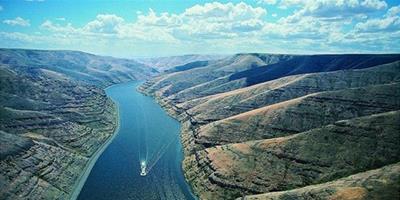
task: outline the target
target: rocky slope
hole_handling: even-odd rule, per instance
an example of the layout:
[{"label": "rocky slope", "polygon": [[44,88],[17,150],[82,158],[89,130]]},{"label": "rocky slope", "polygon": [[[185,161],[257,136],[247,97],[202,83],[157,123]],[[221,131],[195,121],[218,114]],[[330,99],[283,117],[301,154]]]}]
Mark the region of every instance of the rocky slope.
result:
[{"label": "rocky slope", "polygon": [[102,57],[79,52],[63,51],[46,51],[1,49],[0,54],[0,199],[68,199],[75,187],[90,158],[106,141],[110,139],[116,128],[117,112],[113,103],[105,94],[103,90],[105,86],[122,81],[145,78],[152,74],[153,69],[142,66],[133,61]]},{"label": "rocky slope", "polygon": [[[387,191],[386,199],[397,199],[400,195],[396,190],[398,186],[398,176],[393,177],[389,174],[400,174],[398,166],[400,151],[400,56],[395,54],[389,55],[329,55],[303,56],[252,54],[240,54],[223,61],[162,75],[145,83],[140,89],[146,94],[153,95],[170,114],[180,120],[183,124],[181,132],[185,152],[184,171],[195,193],[202,199],[233,199],[248,195],[266,193],[262,195],[243,197],[257,199],[297,199],[298,195],[307,200],[309,196],[319,199],[341,199],[341,195],[349,195],[356,199],[378,199],[380,192]],[[387,182],[376,184],[375,179]]]}]

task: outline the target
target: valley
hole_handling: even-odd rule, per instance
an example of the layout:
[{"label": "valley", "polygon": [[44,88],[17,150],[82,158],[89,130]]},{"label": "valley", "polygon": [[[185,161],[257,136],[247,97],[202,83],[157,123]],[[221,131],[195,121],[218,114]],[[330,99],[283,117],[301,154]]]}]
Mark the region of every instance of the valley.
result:
[{"label": "valley", "polygon": [[[238,54],[210,60],[200,60],[208,57],[194,57],[189,59],[201,59],[186,63],[187,56],[173,58],[172,63],[182,61],[182,65],[165,68],[160,72],[152,67],[133,60],[111,58],[71,51],[52,51],[9,49],[1,49],[1,91],[0,137],[1,147],[1,197],[5,199],[77,198],[84,199],[140,196],[153,199],[173,197],[172,189],[182,198],[192,198],[181,173],[180,167],[194,194],[201,199],[306,199],[310,198],[335,199],[358,196],[362,199],[379,199],[380,193],[385,192],[386,198],[397,198],[399,186],[400,138],[400,54],[310,55],[252,54]],[[126,153],[116,158],[119,143],[106,147],[114,141],[119,119],[117,108],[104,91],[108,86],[134,80],[147,80],[140,85],[136,83],[115,87],[126,92],[114,92],[130,116],[145,115],[151,106],[145,110],[135,106],[146,99],[134,91],[136,87],[142,93],[153,97],[171,116],[180,121],[180,141],[183,147],[175,146],[161,162],[163,169],[156,167],[153,175],[150,171],[147,189],[134,183],[144,178],[137,173],[131,174],[132,169],[137,169],[134,160],[140,160],[141,145],[133,145],[140,155],[132,160]],[[156,126],[145,117],[143,122],[135,121],[135,127],[120,129],[125,144],[141,141],[144,126],[155,145],[160,136],[154,135],[165,131],[150,131]],[[159,176],[169,176],[168,181],[156,188],[159,195],[151,193],[152,181],[161,180]],[[97,191],[97,187],[110,188],[107,182],[113,182],[114,191]],[[159,123],[166,117],[156,108]],[[130,117],[124,117],[123,124],[131,124]],[[125,190],[126,186],[131,184],[136,190]],[[124,178],[113,177],[119,173],[126,174]],[[126,93],[132,90],[130,103]],[[118,163],[108,162],[118,158]],[[174,173],[165,174],[167,169]],[[183,151],[183,158],[178,155]]]},{"label": "valley", "polygon": [[0,166],[0,199],[50,199],[56,197],[60,199],[68,199],[76,187],[90,159],[112,136],[117,126],[117,111],[115,106],[102,89],[116,83],[145,78],[154,74],[155,70],[133,61],[97,56],[81,52],[65,51],[48,51],[13,49],[0,49],[0,56],[0,111],[0,153],[1,157]]},{"label": "valley", "polygon": [[400,200],[400,0],[249,0],[231,1],[223,0],[120,1],[110,0],[92,1],[62,0],[0,0],[0,200],[278,200]]}]

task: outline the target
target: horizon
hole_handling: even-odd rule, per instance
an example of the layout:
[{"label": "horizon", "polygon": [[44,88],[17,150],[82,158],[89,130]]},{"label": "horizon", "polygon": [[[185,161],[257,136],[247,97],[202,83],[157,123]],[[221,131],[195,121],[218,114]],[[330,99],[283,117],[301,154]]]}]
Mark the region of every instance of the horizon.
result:
[{"label": "horizon", "polygon": [[26,0],[12,1],[0,0],[0,34],[1,48],[51,50],[70,50],[120,58],[149,58],[191,55],[230,55],[242,53],[295,54],[308,55],[333,54],[373,54],[400,53],[400,5],[393,0],[339,1],[260,0],[248,1],[170,1],[166,3],[157,0],[147,1],[87,1],[83,2],[73,1]]},{"label": "horizon", "polygon": [[280,53],[258,52],[241,52],[229,54],[181,54],[165,56],[155,56],[151,57],[145,56],[141,57],[137,56],[129,57],[122,57],[109,55],[105,55],[84,51],[80,50],[60,49],[48,49],[14,48],[8,48],[0,47],[0,49],[15,50],[19,50],[42,51],[64,51],[77,52],[89,54],[96,56],[109,57],[119,59],[131,59],[135,60],[139,62],[143,59],[147,59],[168,58],[174,57],[193,56],[226,56],[226,57],[243,54],[256,54],[279,55],[284,55],[307,56],[312,56],[335,55],[391,55],[400,54],[400,52],[387,52],[365,53],[338,53],[334,52],[330,53],[313,53],[307,54],[285,53]]}]

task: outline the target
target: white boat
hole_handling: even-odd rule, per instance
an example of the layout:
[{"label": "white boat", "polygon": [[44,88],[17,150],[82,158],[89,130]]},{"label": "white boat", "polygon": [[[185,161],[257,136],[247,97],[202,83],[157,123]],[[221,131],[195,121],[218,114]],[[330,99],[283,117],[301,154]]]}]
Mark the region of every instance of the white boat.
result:
[{"label": "white boat", "polygon": [[146,162],[145,161],[141,161],[141,171],[140,175],[142,176],[146,176],[147,175],[146,168]]}]

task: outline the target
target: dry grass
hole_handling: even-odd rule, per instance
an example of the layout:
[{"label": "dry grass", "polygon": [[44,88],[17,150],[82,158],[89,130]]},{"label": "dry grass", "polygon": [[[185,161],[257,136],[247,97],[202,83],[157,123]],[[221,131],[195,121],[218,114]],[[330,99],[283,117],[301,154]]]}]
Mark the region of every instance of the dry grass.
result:
[{"label": "dry grass", "polygon": [[249,154],[251,153],[251,149],[249,144],[245,143],[237,143],[230,146],[241,153],[245,154]]},{"label": "dry grass", "polygon": [[253,90],[269,90],[279,88],[288,85],[301,79],[307,76],[307,74],[303,75],[296,75],[282,78],[262,83],[261,83],[247,87],[242,88],[231,91],[218,94],[214,95],[209,99],[212,100],[219,99],[234,95],[252,91]]},{"label": "dry grass", "polygon": [[230,117],[223,120],[222,121],[232,120],[233,119],[242,120],[246,120],[250,117],[257,115],[264,115],[267,113],[273,112],[275,110],[281,109],[285,109],[291,105],[299,103],[302,100],[308,96],[305,96],[294,99],[270,105],[256,109],[236,115]]},{"label": "dry grass", "polygon": [[232,169],[234,161],[232,156],[228,153],[223,151],[221,148],[217,147],[218,148],[213,148],[209,149],[208,153],[208,157],[212,163],[213,165],[218,171],[223,173],[226,174],[232,171],[231,169]]},{"label": "dry grass", "polygon": [[361,200],[366,199],[367,194],[367,190],[365,188],[361,187],[349,187],[338,190],[333,196],[331,196],[330,200]]}]

